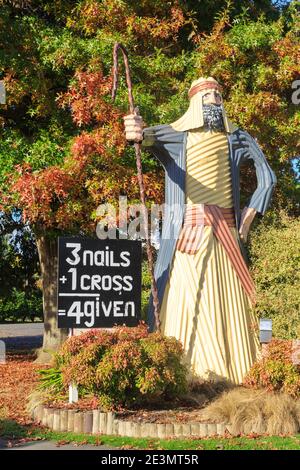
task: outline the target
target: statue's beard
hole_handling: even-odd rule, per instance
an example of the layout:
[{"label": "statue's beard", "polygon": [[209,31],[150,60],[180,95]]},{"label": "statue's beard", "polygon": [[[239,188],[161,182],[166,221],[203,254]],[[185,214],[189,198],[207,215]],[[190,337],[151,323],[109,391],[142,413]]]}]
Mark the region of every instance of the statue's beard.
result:
[{"label": "statue's beard", "polygon": [[223,117],[222,105],[207,104],[203,104],[203,110],[204,126],[211,130],[221,131],[225,131]]}]

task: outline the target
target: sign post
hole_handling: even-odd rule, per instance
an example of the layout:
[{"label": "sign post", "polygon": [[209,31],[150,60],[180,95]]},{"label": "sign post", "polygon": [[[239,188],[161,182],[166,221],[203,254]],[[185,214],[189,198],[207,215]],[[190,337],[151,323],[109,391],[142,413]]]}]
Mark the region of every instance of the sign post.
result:
[{"label": "sign post", "polygon": [[[78,389],[76,385],[77,384],[70,384],[69,387],[69,403],[71,404],[77,402],[78,402]],[[69,328],[69,335],[67,336],[72,337],[73,335],[73,328]]]}]

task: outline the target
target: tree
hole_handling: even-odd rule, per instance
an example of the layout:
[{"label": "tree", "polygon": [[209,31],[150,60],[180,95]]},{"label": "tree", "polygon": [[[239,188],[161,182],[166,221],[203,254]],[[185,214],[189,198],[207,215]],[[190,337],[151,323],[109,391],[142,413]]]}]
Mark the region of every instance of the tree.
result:
[{"label": "tree", "polygon": [[0,232],[1,236],[0,243],[0,321],[24,320],[28,319],[41,318],[42,312],[42,293],[39,285],[38,264],[38,256],[33,235],[28,225],[23,225],[21,221],[20,214],[14,213],[11,218],[4,214],[0,219]]},{"label": "tree", "polygon": [[[56,236],[63,233],[92,233],[95,227],[95,211],[99,203],[110,201],[115,203],[119,194],[126,193],[132,201],[137,201],[139,196],[134,157],[132,149],[126,149],[120,111],[110,103],[109,97],[111,82],[110,74],[112,45],[119,35],[119,26],[127,25],[123,34],[135,27],[136,14],[129,5],[124,11],[120,1],[116,17],[112,14],[110,1],[103,5],[98,2],[80,2],[74,13],[70,7],[66,17],[64,8],[53,11],[50,4],[45,5],[46,19],[33,2],[28,2],[28,14],[22,16],[18,8],[6,7],[2,14],[4,26],[1,40],[9,53],[2,57],[8,100],[7,106],[3,113],[3,164],[2,183],[3,208],[7,211],[17,207],[22,209],[24,219],[29,221],[36,236],[43,281],[45,331],[43,349],[54,349],[61,340],[60,332],[56,331]],[[162,8],[158,4],[157,11],[166,17],[149,19],[152,42],[147,43],[148,53],[154,53],[157,46],[176,36],[178,29],[186,22],[179,7]],[[161,195],[162,178],[158,173],[157,166],[149,160],[146,165],[147,196]],[[131,42],[137,44],[145,34],[148,18],[142,18],[138,30],[131,32]],[[104,40],[112,21],[117,29]],[[5,151],[12,141],[16,142],[14,151],[8,150],[8,160]],[[99,26],[98,19],[103,17],[103,7],[106,11],[104,24]],[[118,104],[125,108],[126,98],[124,94]],[[138,66],[143,70],[149,66],[149,60]],[[82,128],[80,133],[76,128],[76,124]],[[72,111],[73,123],[68,109]]]},{"label": "tree", "polygon": [[[249,17],[247,12],[237,17],[231,22],[229,10],[223,11],[210,34],[200,34],[193,37],[195,48],[193,52],[193,65],[186,75],[183,85],[184,91],[192,79],[202,76],[214,76],[223,86],[223,95],[227,112],[234,122],[256,137],[278,178],[278,182],[274,199],[274,206],[279,209],[287,209],[289,213],[295,215],[299,214],[299,186],[295,170],[294,160],[300,150],[299,132],[300,112],[298,106],[292,102],[293,82],[299,78],[300,71],[299,56],[299,25],[297,5],[293,2],[290,7],[278,20],[270,22],[263,15],[254,21]],[[247,195],[253,192],[256,182],[254,169],[247,167],[243,169],[242,178],[243,191]],[[177,116],[183,111],[184,93],[175,96],[168,104],[171,116],[175,108]]]},{"label": "tree", "polygon": [[[125,0],[82,0],[76,3],[65,0],[38,2],[34,0],[9,2],[3,0],[0,15],[0,65],[6,85],[8,100],[0,116],[2,127],[0,146],[1,168],[0,176],[2,211],[22,210],[24,220],[28,221],[36,237],[43,277],[44,315],[45,322],[44,349],[55,349],[62,336],[56,329],[56,239],[59,234],[81,233],[92,234],[95,228],[97,206],[103,202],[117,203],[119,194],[126,194],[132,203],[139,199],[133,148],[126,147],[123,134],[122,114],[128,109],[126,83],[122,77],[116,104],[112,105],[110,99],[112,48],[115,41],[122,41],[129,50],[134,89],[141,114],[148,125],[173,121],[186,108],[186,92],[191,80],[199,75],[213,75],[224,84],[225,98],[230,112],[244,128],[257,135],[279,177],[278,205],[286,204],[288,187],[295,188],[290,162],[291,154],[297,148],[296,135],[299,116],[289,101],[291,80],[298,74],[296,18],[292,8],[282,13],[269,2],[251,2],[249,12],[245,11],[246,2],[215,2],[217,8],[208,11],[205,24],[212,24],[218,9],[230,5],[218,18],[212,31],[204,34],[200,2],[146,0],[136,3]],[[163,173],[154,160],[145,154],[143,161],[148,201],[162,201]],[[262,10],[267,17],[259,16]]]}]

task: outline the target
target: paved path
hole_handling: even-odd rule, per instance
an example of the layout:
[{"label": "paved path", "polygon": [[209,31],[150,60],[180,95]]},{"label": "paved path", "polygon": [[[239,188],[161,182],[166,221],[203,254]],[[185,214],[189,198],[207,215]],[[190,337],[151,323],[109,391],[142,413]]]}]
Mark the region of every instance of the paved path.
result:
[{"label": "paved path", "polygon": [[39,441],[27,442],[23,444],[19,445],[15,447],[6,447],[6,442],[0,440],[0,450],[97,450],[116,450],[116,447],[110,447],[103,445],[96,446],[88,444],[89,445],[80,445],[68,444],[60,446],[56,446],[56,442],[50,441]]},{"label": "paved path", "polygon": [[0,324],[0,340],[4,341],[6,346],[6,350],[21,349],[30,349],[42,347],[43,323],[12,323],[10,324]]}]

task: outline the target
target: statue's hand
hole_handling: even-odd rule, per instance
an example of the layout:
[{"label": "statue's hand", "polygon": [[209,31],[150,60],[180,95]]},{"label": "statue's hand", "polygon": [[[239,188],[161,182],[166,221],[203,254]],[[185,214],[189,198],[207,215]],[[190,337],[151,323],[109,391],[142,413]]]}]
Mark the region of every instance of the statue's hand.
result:
[{"label": "statue's hand", "polygon": [[135,114],[131,114],[124,116],[125,133],[127,141],[136,142],[140,143],[143,139],[143,128],[144,124],[142,118],[138,113],[138,112],[137,108]]},{"label": "statue's hand", "polygon": [[250,229],[250,227],[256,214],[256,210],[252,208],[245,207],[242,212],[239,230],[239,234],[243,242],[246,243],[248,234]]}]

